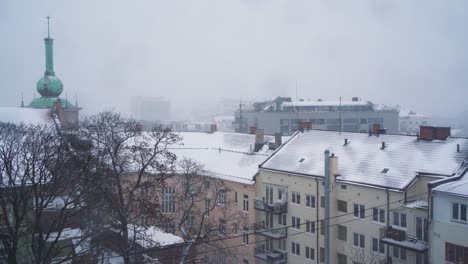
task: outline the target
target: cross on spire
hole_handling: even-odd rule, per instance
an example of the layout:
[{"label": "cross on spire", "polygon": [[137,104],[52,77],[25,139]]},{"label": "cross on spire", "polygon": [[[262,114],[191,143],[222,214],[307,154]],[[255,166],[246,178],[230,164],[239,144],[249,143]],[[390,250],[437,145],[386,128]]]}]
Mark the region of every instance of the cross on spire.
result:
[{"label": "cross on spire", "polygon": [[47,18],[48,32],[48,38],[50,38],[50,26],[49,22],[50,20],[50,16],[45,17]]}]

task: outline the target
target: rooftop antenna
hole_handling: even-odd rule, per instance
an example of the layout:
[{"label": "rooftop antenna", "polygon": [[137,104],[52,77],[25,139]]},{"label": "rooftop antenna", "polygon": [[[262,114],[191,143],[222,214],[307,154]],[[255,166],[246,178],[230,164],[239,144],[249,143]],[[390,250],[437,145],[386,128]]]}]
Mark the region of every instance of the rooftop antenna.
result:
[{"label": "rooftop antenna", "polygon": [[[298,131],[300,129],[299,126],[299,119],[298,112],[296,108],[297,107],[293,105],[294,109],[296,112],[296,118],[298,129],[297,127]],[[298,82],[296,78],[296,103],[297,105],[299,101],[298,96]]]},{"label": "rooftop antenna", "polygon": [[340,122],[339,127],[339,134],[341,134],[342,130],[342,105],[341,107],[342,103],[342,98],[340,95],[339,100],[339,118]]},{"label": "rooftop antenna", "polygon": [[24,107],[24,102],[23,91],[21,94],[21,107]]},{"label": "rooftop antenna", "polygon": [[75,105],[77,109],[78,107],[77,94],[75,92]]}]

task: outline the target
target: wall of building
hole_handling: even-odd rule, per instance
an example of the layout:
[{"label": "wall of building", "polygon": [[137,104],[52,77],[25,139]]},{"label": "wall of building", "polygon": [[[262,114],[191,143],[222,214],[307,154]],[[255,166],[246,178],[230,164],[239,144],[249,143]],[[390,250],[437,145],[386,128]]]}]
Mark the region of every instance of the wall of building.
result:
[{"label": "wall of building", "polygon": [[468,224],[455,221],[452,220],[452,202],[462,203],[468,205],[468,198],[464,197],[460,197],[438,193],[434,193],[433,198],[433,217],[431,221],[430,232],[429,230],[431,248],[430,255],[431,263],[450,263],[445,261],[446,247],[446,242],[466,247],[468,247]]}]

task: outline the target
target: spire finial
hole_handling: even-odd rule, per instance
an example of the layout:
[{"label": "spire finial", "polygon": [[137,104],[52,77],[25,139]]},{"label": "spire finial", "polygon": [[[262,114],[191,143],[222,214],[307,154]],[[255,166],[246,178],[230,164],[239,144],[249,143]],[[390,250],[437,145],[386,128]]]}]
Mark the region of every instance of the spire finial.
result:
[{"label": "spire finial", "polygon": [[48,38],[50,38],[50,25],[49,20],[50,22],[50,16],[45,17],[47,18],[48,32]]}]

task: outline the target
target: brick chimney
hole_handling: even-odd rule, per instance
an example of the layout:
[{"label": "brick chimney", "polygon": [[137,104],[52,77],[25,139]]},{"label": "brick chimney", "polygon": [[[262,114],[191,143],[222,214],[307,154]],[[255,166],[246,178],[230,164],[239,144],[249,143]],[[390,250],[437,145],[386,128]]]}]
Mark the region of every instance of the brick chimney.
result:
[{"label": "brick chimney", "polygon": [[449,127],[440,127],[424,126],[420,126],[420,128],[419,139],[428,141],[437,140],[446,140],[450,135],[451,137],[451,128]]},{"label": "brick chimney", "polygon": [[282,134],[280,133],[275,133],[275,147],[278,148],[282,145]]},{"label": "brick chimney", "polygon": [[255,144],[254,151],[257,152],[263,147],[264,143],[264,129],[259,129],[257,128],[255,132]]}]

